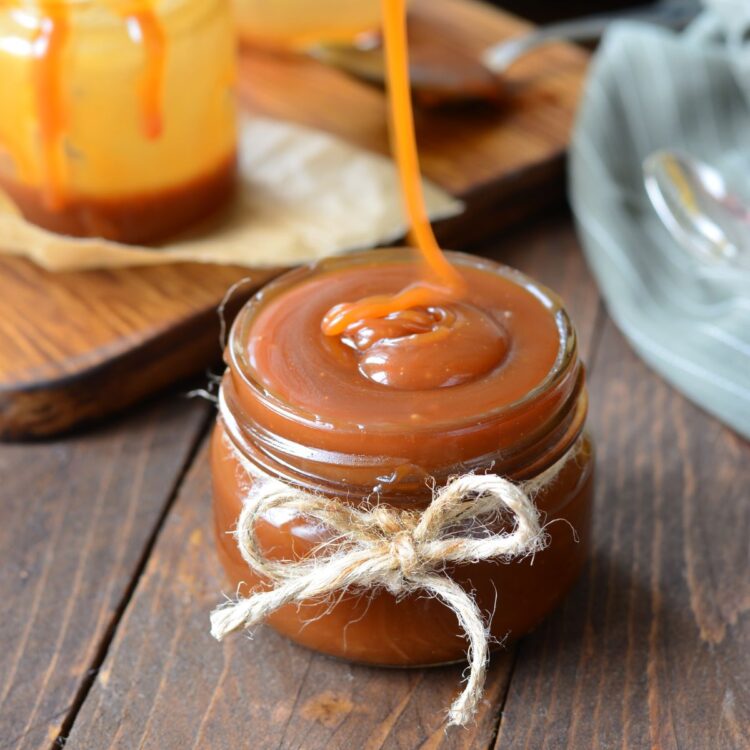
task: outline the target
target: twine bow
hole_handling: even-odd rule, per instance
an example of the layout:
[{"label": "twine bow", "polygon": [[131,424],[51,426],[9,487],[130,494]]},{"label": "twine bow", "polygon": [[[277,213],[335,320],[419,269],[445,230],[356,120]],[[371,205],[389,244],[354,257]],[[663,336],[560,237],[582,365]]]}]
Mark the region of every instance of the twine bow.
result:
[{"label": "twine bow", "polygon": [[[385,588],[398,597],[421,590],[442,600],[455,614],[468,640],[469,675],[463,690],[448,711],[449,725],[466,725],[474,716],[482,697],[489,651],[488,628],[473,597],[444,572],[446,565],[493,559],[508,560],[540,551],[548,543],[532,496],[542,487],[552,482],[575,451],[576,445],[559,462],[530,481],[517,484],[495,474],[459,476],[434,493],[431,503],[422,511],[399,510],[382,506],[362,508],[303,491],[271,478],[255,485],[247,498],[234,532],[240,553],[252,570],[268,579],[271,589],[254,591],[249,597],[227,602],[211,612],[211,633],[218,641],[231,632],[255,626],[283,605],[324,598],[340,590]],[[331,539],[318,546],[311,555],[299,560],[270,560],[264,556],[255,534],[256,521],[277,507],[315,520],[331,532]],[[493,525],[509,515],[514,519],[512,530],[492,531]]]}]

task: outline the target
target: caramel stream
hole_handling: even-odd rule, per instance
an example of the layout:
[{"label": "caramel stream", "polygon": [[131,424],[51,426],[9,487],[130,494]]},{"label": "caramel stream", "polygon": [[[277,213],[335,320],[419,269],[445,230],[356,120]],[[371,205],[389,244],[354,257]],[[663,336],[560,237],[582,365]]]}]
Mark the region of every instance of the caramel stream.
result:
[{"label": "caramel stream", "polygon": [[[71,28],[68,3],[63,0],[40,0],[40,7],[43,17],[33,42],[34,60],[32,75],[40,132],[45,200],[50,209],[59,210],[65,205],[64,145],[63,141],[66,127],[66,109],[62,85],[65,78],[64,55]],[[110,0],[127,25],[130,38],[144,48],[144,65],[139,87],[141,130],[147,139],[159,138],[162,130],[161,98],[166,54],[166,42],[164,33],[153,7],[155,0],[133,0],[124,4],[116,0]]]},{"label": "caramel stream", "polygon": [[376,295],[351,303],[338,304],[329,310],[322,321],[322,330],[328,336],[339,336],[351,326],[368,319],[387,317],[415,307],[428,307],[462,298],[465,290],[465,281],[443,254],[434,235],[426,210],[420,175],[409,81],[405,0],[382,0],[388,93],[391,117],[392,148],[397,165],[408,218],[411,228],[411,237],[427,266],[428,278],[413,283],[395,295]]}]

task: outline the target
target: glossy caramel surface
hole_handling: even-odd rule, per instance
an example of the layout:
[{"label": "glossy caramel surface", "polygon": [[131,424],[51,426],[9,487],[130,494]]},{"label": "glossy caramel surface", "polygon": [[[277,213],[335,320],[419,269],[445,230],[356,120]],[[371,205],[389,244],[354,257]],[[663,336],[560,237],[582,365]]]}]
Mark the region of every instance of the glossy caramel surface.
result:
[{"label": "glossy caramel surface", "polygon": [[370,261],[353,267],[316,274],[265,304],[248,332],[246,356],[253,376],[262,387],[334,430],[343,423],[363,425],[364,430],[375,425],[428,425],[435,422],[467,419],[513,403],[542,383],[559,355],[561,331],[547,303],[512,277],[461,263],[456,266],[467,287],[466,299],[397,312],[386,317],[364,318],[345,328],[339,336],[324,335],[319,324],[327,310],[338,301],[397,292],[408,278],[418,276],[422,267],[405,252],[402,260],[383,262],[379,253],[372,253]]}]

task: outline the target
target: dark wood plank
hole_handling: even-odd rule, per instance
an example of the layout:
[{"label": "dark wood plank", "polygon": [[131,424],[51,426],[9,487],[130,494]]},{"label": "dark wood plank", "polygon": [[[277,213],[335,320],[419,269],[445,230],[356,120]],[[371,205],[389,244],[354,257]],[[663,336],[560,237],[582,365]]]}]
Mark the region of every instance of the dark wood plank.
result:
[{"label": "dark wood plank", "polygon": [[750,525],[750,445],[680,397],[635,356],[610,321],[598,350],[591,385],[592,425],[598,444],[597,506],[595,516],[596,551],[580,583],[559,612],[521,645],[496,745],[497,750],[551,748],[662,748],[738,750],[750,747]]},{"label": "dark wood plank", "polygon": [[[486,697],[477,725],[468,730],[443,731],[443,715],[460,681],[461,667],[426,670],[382,670],[341,663],[297,647],[267,629],[260,628],[254,639],[233,638],[219,646],[208,635],[208,614],[226,584],[214,554],[209,503],[209,476],[206,453],[199,456],[167,523],[97,679],[74,724],[66,747],[70,750],[97,748],[230,748],[249,745],[255,750],[270,748],[461,748],[488,747],[493,736],[513,659],[512,650],[494,656]],[[492,254],[505,260],[518,260],[567,294],[580,325],[583,352],[591,348],[599,308],[598,297],[581,260],[568,217],[560,215],[545,224],[511,234]]]},{"label": "dark wood plank", "polygon": [[308,749],[404,747],[472,747],[474,742],[487,747],[495,725],[493,706],[501,697],[510,663],[507,657],[496,659],[489,681],[488,696],[478,727],[470,731],[443,735],[442,718],[460,679],[460,667],[435,670],[381,670],[342,663],[305,650],[262,627],[252,641],[239,636],[219,645],[209,636],[208,615],[225,583],[213,548],[208,462],[205,450],[200,456],[170,517],[92,690],[76,720],[66,746],[67,750],[118,748],[251,748],[304,747]]},{"label": "dark wood plank", "polygon": [[10,750],[48,749],[52,746],[90,678],[90,668],[96,664],[151,539],[208,416],[206,405],[175,396],[109,428],[48,445],[3,446],[0,450],[0,546],[2,561],[0,568],[0,748]]},{"label": "dark wood plank", "polygon": [[244,278],[252,279],[238,291],[234,301],[241,302],[256,288],[277,275],[278,271],[187,264],[102,271],[51,273],[17,257],[0,256],[0,423],[0,440],[53,435],[74,425],[121,409],[220,360],[218,306],[230,286]]}]

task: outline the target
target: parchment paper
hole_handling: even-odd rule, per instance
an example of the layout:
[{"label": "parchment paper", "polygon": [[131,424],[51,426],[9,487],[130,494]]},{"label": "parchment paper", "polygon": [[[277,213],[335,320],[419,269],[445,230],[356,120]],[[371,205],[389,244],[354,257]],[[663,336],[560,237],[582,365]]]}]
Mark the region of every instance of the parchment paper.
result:
[{"label": "parchment paper", "polygon": [[[255,267],[291,265],[348,250],[371,247],[398,239],[406,230],[395,166],[391,160],[355,147],[328,134],[280,121],[249,117],[240,123],[240,185],[236,202],[219,217],[157,249],[122,244],[98,239],[80,239],[54,234],[26,222],[7,196],[0,192],[0,252],[26,256],[47,269],[55,271],[106,268],[190,261]],[[462,204],[440,189],[426,182],[424,191],[431,218],[443,218],[462,212]]]}]

